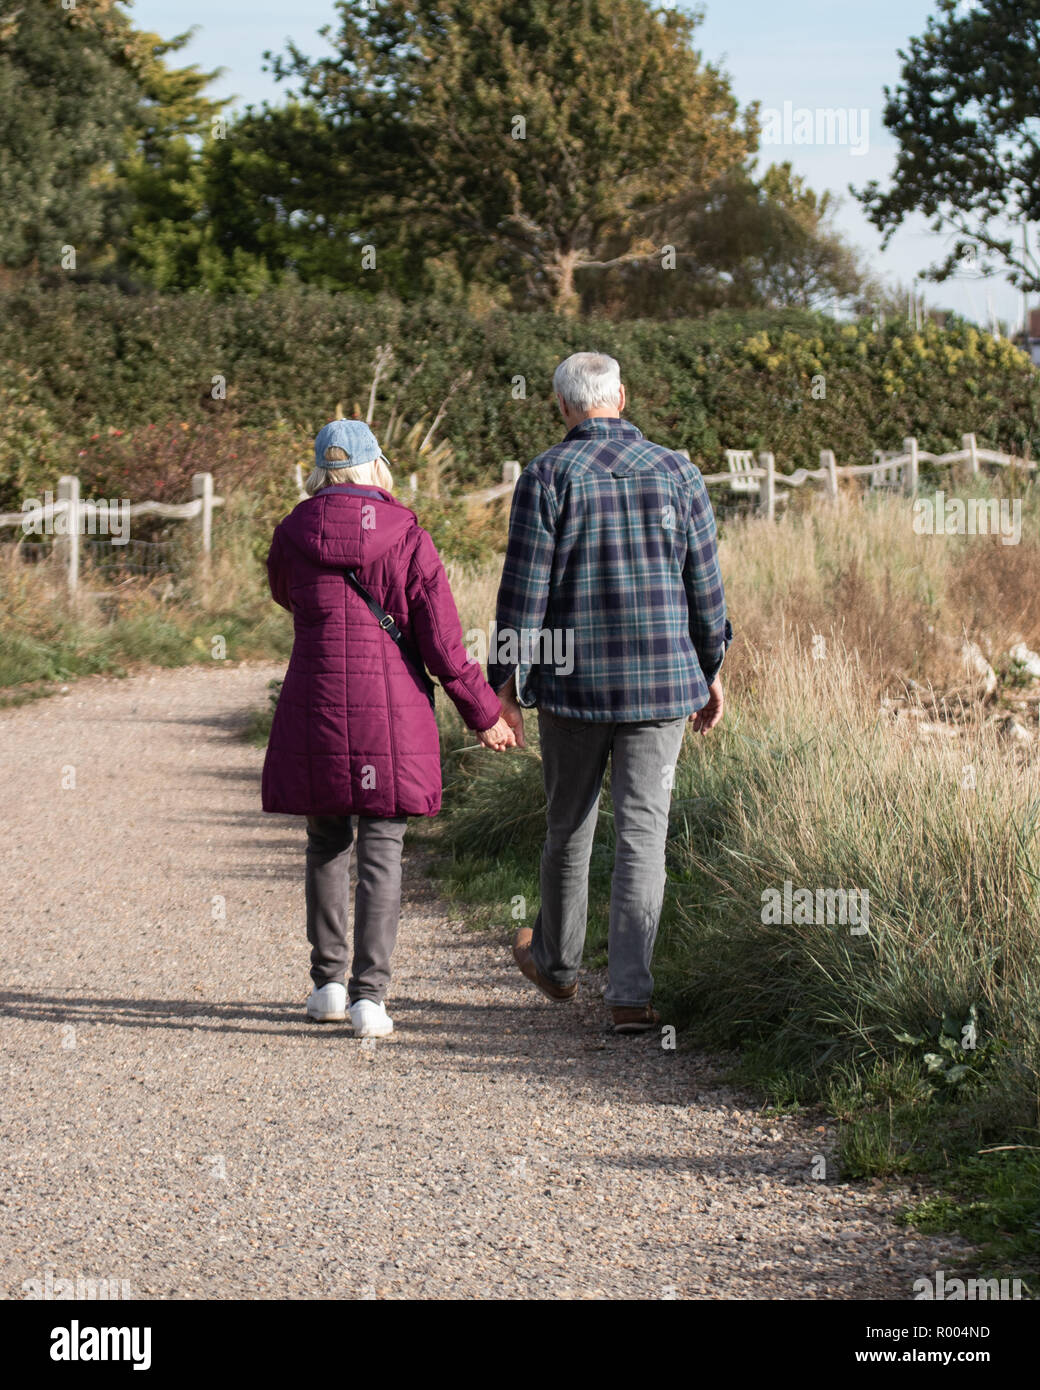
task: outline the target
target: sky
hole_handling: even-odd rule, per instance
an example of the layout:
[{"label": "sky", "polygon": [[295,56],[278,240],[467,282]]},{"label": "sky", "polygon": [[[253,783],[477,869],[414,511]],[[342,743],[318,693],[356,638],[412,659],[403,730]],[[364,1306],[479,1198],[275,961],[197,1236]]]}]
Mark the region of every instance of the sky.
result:
[{"label": "sky", "polygon": [[[834,224],[879,274],[904,288],[947,251],[946,237],[933,235],[924,219],[907,219],[883,252],[881,239],[847,189],[877,178],[884,186],[894,165],[896,146],[883,125],[884,87],[898,84],[901,66],[897,51],[922,32],[935,5],[929,0],[724,0],[708,0],[695,42],[704,57],[727,71],[740,104],[758,100],[775,128],[774,140],[761,149],[759,168],[787,159],[818,193],[826,188],[843,200]],[[288,87],[263,71],[263,51],[283,52],[290,37],[309,56],[326,51],[317,30],[336,21],[333,0],[136,0],[127,6],[137,26],[168,38],[198,25],[190,44],[170,61],[226,70],[208,89],[209,95],[234,96],[232,108],[284,101]],[[954,309],[980,323],[989,323],[992,315],[1016,328],[1022,319],[1022,295],[1001,279],[980,280],[967,274],[942,284],[922,283],[919,287],[929,304]],[[848,138],[844,144],[794,142],[798,111],[839,110],[849,113]]]}]

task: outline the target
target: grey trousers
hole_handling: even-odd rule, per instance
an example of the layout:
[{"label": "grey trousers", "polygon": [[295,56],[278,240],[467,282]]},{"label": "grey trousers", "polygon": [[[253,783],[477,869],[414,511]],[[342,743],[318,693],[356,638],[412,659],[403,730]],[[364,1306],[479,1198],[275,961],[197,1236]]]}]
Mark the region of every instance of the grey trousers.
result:
[{"label": "grey trousers", "polygon": [[[407,816],[389,819],[357,817],[357,854],[353,933],[353,963],[347,990],[350,1003],[366,998],[382,1003],[391,977],[390,962],[397,935],[400,913],[401,859]],[[349,957],[347,940],[350,860],[354,837],[350,816],[307,817],[306,876],[305,880],[307,937],[311,945],[311,977],[317,989],[335,981],[343,984]]]},{"label": "grey trousers", "polygon": [[562,987],[574,982],[581,962],[587,926],[588,873],[603,778],[610,759],[616,842],[610,905],[606,1002],[613,1007],[643,1007],[651,1001],[654,983],[650,967],[662,907],[665,883],[665,848],[674,767],[681,749],[686,719],[624,723],[601,722],[562,717],[540,709],[539,724],[543,774],[547,803],[547,834],[540,867],[540,908],[533,927],[532,956],[541,973]]}]

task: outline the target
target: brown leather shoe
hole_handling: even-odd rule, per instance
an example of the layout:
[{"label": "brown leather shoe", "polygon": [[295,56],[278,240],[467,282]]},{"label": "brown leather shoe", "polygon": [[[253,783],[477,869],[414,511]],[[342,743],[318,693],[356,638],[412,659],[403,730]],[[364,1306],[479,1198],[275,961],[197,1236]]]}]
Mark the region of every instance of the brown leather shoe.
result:
[{"label": "brown leather shoe", "polygon": [[634,1034],[650,1032],[661,1025],[660,1015],[649,1005],[642,1008],[626,1008],[612,1007],[613,1031],[618,1034]]},{"label": "brown leather shoe", "polygon": [[565,1002],[573,999],[577,993],[578,981],[566,987],[558,986],[542,974],[538,969],[533,960],[530,947],[534,929],[526,927],[518,930],[512,948],[514,959],[522,974],[534,984],[546,997],[555,1002]]}]

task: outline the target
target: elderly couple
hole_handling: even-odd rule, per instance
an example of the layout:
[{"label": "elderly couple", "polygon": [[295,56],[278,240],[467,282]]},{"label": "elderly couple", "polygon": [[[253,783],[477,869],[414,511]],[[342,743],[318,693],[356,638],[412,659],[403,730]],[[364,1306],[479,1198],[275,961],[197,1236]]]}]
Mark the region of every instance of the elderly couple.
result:
[{"label": "elderly couple", "polygon": [[[305,1011],[314,1022],[350,1020],[357,1036],[380,1037],[393,1031],[384,1003],[399,922],[402,848],[408,815],[435,815],[441,805],[441,770],[431,674],[485,747],[499,751],[524,744],[524,708],[537,708],[548,827],[540,866],[540,906],[533,925],[518,931],[512,953],[521,973],[551,1001],[574,999],[586,930],[588,872],[603,777],[610,761],[616,844],[610,904],[607,1001],[617,1033],[646,1032],[661,1022],[652,1005],[651,960],[665,887],[665,847],[673,773],[688,720],[703,734],[719,724],[724,706],[719,671],[732,634],[725,610],[712,511],[700,473],[683,455],[648,441],[624,416],[626,397],[616,360],[598,353],[577,353],[558,365],[552,384],[568,433],[526,467],[516,484],[496,617],[496,640],[486,678],[464,648],[460,620],[439,554],[414,514],[392,495],[392,477],[372,431],[359,420],[333,420],[318,433],[306,498],[276,528],[267,563],[272,596],[294,616],[294,646],[273,722],[262,782],[263,810],[307,817],[305,901],[313,987]],[[356,835],[352,960],[348,944],[348,870]],[[529,656],[567,648],[566,664]],[[542,633],[567,635],[567,642],[531,640]],[[516,666],[495,660],[506,651],[521,655]]]}]

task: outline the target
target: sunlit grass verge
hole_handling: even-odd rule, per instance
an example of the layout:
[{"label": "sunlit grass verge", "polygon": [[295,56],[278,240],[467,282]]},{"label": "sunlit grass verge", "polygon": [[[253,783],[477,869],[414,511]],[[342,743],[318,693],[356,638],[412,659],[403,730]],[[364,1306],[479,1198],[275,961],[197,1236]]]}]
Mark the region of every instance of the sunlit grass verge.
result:
[{"label": "sunlit grass verge", "polygon": [[[967,727],[957,746],[896,734],[870,706],[871,676],[838,647],[817,662],[790,643],[787,651],[745,655],[755,696],[735,707],[713,746],[688,746],[677,777],[676,916],[661,949],[679,969],[668,976],[694,1036],[705,1044],[741,1047],[745,1071],[777,1100],[822,1100],[839,1121],[843,1166],[851,1175],[945,1172],[958,1193],[957,1212],[986,1210],[998,1231],[1007,1205],[1006,1253],[1034,1268],[1040,1255],[1040,1166],[1034,1160],[1040,1090],[1040,921],[1038,895],[1040,793],[1035,756],[1015,759],[983,722]],[[869,893],[869,932],[826,920],[763,922],[763,894],[786,884],[811,890],[841,888]],[[1031,1205],[1032,1219],[1022,1226],[1016,1213]]]}]

